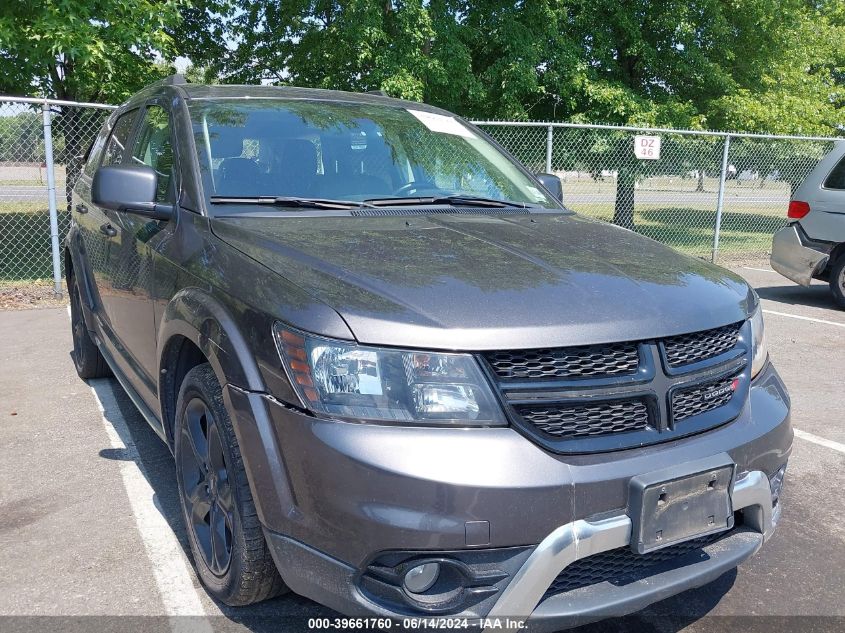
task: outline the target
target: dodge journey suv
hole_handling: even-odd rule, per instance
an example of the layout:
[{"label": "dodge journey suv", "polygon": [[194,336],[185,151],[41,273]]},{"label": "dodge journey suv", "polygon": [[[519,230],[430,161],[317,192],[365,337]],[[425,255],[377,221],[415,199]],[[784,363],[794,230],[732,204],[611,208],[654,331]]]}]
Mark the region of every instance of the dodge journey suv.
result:
[{"label": "dodge journey suv", "polygon": [[740,277],[623,229],[578,216],[563,207],[558,178],[529,173],[483,131],[439,108],[375,95],[289,88],[188,85],[176,78],[149,87],[114,111],[90,149],[75,192],[65,256],[76,368],[83,379],[113,374],[175,457],[175,472],[194,566],[209,594],[228,605],[247,605],[290,590],[349,615],[407,618],[515,618],[551,630],[629,611],[716,578],[753,555],[772,534],[780,514],[779,497],[792,442],[787,391],[768,359],[758,296]]}]

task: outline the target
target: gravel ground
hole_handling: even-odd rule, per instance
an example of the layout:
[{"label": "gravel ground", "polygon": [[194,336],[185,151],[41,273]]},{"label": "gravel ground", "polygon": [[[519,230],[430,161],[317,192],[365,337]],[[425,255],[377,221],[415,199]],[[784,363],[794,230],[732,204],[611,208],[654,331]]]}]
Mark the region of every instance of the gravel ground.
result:
[{"label": "gravel ground", "polygon": [[0,310],[21,310],[43,308],[55,308],[67,305],[67,295],[63,282],[63,291],[61,296],[55,296],[53,280],[37,280],[30,282],[0,282]]}]

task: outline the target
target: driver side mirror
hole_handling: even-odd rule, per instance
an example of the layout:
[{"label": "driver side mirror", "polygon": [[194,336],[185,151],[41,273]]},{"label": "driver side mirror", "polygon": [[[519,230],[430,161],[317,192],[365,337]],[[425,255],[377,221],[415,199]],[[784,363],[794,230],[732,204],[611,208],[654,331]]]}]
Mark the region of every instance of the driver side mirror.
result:
[{"label": "driver side mirror", "polygon": [[94,174],[92,186],[92,202],[96,205],[109,210],[126,212],[158,220],[170,220],[174,212],[174,205],[155,203],[157,187],[157,174],[150,166],[112,166],[100,167]]},{"label": "driver side mirror", "polygon": [[559,201],[563,202],[563,192],[562,183],[559,177],[553,174],[545,173],[538,173],[534,175],[540,183]]}]

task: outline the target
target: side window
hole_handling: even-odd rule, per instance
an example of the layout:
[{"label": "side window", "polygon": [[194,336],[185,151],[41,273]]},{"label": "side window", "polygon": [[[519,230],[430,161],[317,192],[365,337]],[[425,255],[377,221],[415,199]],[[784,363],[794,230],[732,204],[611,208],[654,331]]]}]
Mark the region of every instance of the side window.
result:
[{"label": "side window", "polygon": [[93,177],[94,173],[99,165],[105,143],[109,135],[109,129],[108,125],[104,125],[104,127],[95,139],[88,152],[86,162],[84,168],[84,173],[88,176]]},{"label": "side window", "polygon": [[823,187],[830,189],[845,190],[845,158],[842,158],[837,164],[827,177],[824,183]]},{"label": "side window", "polygon": [[137,112],[137,110],[132,110],[121,115],[115,123],[112,133],[107,142],[102,162],[102,166],[115,165],[120,164],[122,160],[125,148],[129,138]]},{"label": "side window", "polygon": [[175,202],[175,186],[173,170],[173,155],[171,142],[169,118],[167,112],[159,106],[151,105],[146,108],[143,121],[132,152],[133,162],[151,167],[157,172],[157,189],[156,202]]}]

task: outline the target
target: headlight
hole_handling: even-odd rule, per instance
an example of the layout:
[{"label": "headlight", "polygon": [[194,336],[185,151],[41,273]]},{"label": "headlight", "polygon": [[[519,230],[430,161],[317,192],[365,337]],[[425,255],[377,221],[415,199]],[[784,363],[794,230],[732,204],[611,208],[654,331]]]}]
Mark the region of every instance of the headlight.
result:
[{"label": "headlight", "polygon": [[751,323],[752,353],[751,378],[754,378],[763,368],[768,358],[768,352],[766,344],[763,317],[762,312],[762,308],[758,303],[758,306],[750,319]]},{"label": "headlight", "polygon": [[297,391],[309,409],[334,417],[361,420],[389,421],[417,424],[467,426],[505,425],[504,417],[474,358],[470,355],[414,351],[402,351],[369,347],[307,335],[276,324],[275,335],[282,358]]}]

